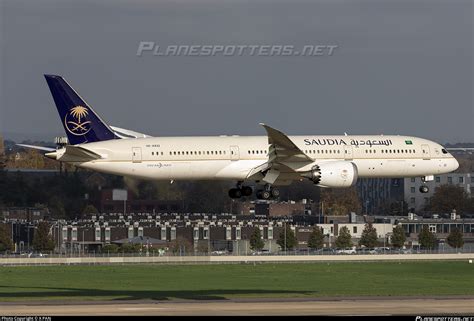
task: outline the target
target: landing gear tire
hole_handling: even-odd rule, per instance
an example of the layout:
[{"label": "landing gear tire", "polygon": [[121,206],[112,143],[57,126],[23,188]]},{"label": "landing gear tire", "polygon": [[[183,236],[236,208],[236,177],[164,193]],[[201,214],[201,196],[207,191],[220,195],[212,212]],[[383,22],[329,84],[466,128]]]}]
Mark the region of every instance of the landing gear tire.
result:
[{"label": "landing gear tire", "polygon": [[429,187],[425,185],[421,186],[420,185],[419,191],[422,193],[428,193],[429,191]]},{"label": "landing gear tire", "polygon": [[267,200],[271,197],[271,195],[270,191],[262,190],[257,192],[257,198]]},{"label": "landing gear tire", "polygon": [[242,196],[242,191],[241,189],[233,188],[229,190],[229,193],[228,193],[231,198],[241,198]]},{"label": "landing gear tire", "polygon": [[271,191],[271,196],[274,198],[278,198],[280,196],[280,192],[279,189],[275,188],[272,188]]}]

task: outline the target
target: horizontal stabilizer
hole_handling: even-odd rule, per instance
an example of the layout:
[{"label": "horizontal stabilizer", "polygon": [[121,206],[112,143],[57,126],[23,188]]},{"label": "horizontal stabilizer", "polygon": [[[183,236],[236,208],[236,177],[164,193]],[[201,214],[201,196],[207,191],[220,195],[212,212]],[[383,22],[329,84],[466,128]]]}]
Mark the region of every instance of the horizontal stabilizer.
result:
[{"label": "horizontal stabilizer", "polygon": [[63,149],[58,151],[57,160],[67,162],[85,162],[95,160],[102,158],[100,155],[85,148],[77,146],[68,145]]},{"label": "horizontal stabilizer", "polygon": [[32,149],[40,150],[50,152],[57,150],[54,148],[39,146],[23,144],[17,144],[15,145],[19,146]]},{"label": "horizontal stabilizer", "polygon": [[115,126],[109,126],[114,132],[116,135],[123,139],[130,138],[143,138],[152,137],[152,136],[134,131],[127,129],[120,128]]}]

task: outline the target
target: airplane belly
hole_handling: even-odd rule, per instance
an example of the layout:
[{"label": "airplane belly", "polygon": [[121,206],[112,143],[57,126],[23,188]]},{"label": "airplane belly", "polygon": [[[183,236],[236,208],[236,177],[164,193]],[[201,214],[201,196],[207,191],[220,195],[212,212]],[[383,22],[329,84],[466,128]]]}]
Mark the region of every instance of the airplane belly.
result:
[{"label": "airplane belly", "polygon": [[166,162],[155,164],[149,164],[148,167],[153,169],[153,174],[148,170],[148,175],[158,179],[189,180],[208,180],[217,179],[226,180],[224,179],[238,180],[245,179],[253,164],[248,164],[244,161],[217,160],[207,161],[170,162]]},{"label": "airplane belly", "polygon": [[407,171],[406,171],[408,163],[404,160],[398,160],[376,159],[364,159],[360,160],[354,160],[358,170],[358,174],[360,178],[367,177],[401,177],[406,175]]},{"label": "airplane belly", "polygon": [[215,174],[215,178],[218,179],[241,180],[245,180],[253,168],[257,167],[266,163],[266,160],[241,160],[237,161],[230,161],[222,168]]},{"label": "airplane belly", "polygon": [[353,162],[357,165],[359,177],[413,177],[419,176],[432,175],[440,172],[441,165],[435,160],[411,159],[379,159],[377,160],[356,160]]},{"label": "airplane belly", "polygon": [[184,161],[142,162],[138,163],[128,162],[90,162],[81,164],[81,167],[101,172],[118,175],[135,177],[144,179],[165,180],[185,180],[228,179],[244,179],[250,170],[245,171],[249,166],[244,166],[243,168],[231,166],[230,165],[238,163],[225,160],[216,160],[214,161]]}]

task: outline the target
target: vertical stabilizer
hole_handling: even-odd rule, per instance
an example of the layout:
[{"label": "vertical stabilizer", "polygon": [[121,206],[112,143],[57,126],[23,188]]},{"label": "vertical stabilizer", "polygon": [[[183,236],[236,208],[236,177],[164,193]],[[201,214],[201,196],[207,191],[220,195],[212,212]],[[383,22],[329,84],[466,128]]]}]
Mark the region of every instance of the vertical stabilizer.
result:
[{"label": "vertical stabilizer", "polygon": [[45,77],[54,100],[70,144],[73,145],[85,143],[109,140],[118,138],[110,128],[93,110],[75,91],[61,76],[53,75],[45,75]]}]

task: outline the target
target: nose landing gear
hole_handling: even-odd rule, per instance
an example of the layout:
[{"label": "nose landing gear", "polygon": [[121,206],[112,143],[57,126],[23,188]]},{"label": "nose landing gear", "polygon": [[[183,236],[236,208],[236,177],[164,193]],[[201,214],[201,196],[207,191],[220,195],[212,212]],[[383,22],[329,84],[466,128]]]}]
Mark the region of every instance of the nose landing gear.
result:
[{"label": "nose landing gear", "polygon": [[428,193],[429,191],[429,187],[425,185],[421,185],[423,186],[420,186],[419,191],[422,193]]},{"label": "nose landing gear", "polygon": [[429,191],[429,187],[425,184],[427,180],[433,180],[433,177],[431,176],[424,176],[422,177],[421,178],[421,179],[423,183],[423,184],[424,185],[420,186],[419,191],[422,193],[428,193]]}]

